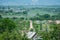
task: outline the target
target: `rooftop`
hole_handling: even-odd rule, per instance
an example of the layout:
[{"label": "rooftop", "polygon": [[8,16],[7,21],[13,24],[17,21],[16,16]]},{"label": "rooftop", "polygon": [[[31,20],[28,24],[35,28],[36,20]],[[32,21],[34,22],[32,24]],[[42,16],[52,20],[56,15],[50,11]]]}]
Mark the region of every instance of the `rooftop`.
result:
[{"label": "rooftop", "polygon": [[36,33],[37,32],[28,32],[27,35],[28,38],[32,38]]}]

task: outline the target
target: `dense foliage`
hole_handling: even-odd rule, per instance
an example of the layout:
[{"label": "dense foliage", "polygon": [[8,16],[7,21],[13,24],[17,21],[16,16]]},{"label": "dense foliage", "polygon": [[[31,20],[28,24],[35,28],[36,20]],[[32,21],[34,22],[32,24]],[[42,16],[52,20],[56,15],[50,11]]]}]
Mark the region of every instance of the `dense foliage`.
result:
[{"label": "dense foliage", "polygon": [[[60,20],[60,8],[58,7],[57,8],[38,8],[37,6],[36,8],[21,8],[21,9],[19,9],[19,11],[18,10],[16,11],[16,10],[13,10],[14,8],[13,9],[10,9],[10,7],[7,7],[5,8],[5,7],[0,7],[0,9],[2,9],[2,10],[0,10],[0,40],[30,40],[27,38],[26,33],[25,33],[26,31],[33,31],[36,32],[36,33],[38,36],[41,36],[43,38],[43,40],[60,40],[60,24],[55,24],[55,23],[53,23],[49,25],[47,22],[47,21],[46,22],[42,22],[42,20]],[[29,20],[32,20],[33,21],[33,27],[34,27],[33,29],[29,30],[30,27],[30,21]],[[40,22],[39,22],[38,23],[36,22],[35,24],[34,21],[39,20]],[[50,31],[49,30],[47,30],[48,28],[47,28],[48,26],[50,27]],[[51,15],[51,14],[54,14],[54,15]],[[22,31],[24,32],[22,33]],[[33,14],[31,15],[31,14]],[[9,19],[9,18],[11,18]],[[6,8],[7,8],[7,9]],[[41,15],[42,14],[42,15]],[[56,14],[56,15],[55,14]],[[48,32],[49,31],[49,32]],[[23,35],[22,35],[23,34]]]},{"label": "dense foliage", "polygon": [[22,34],[24,34],[23,37],[21,33],[23,33],[22,32],[18,30],[17,31],[17,27],[16,24],[11,20],[6,18],[4,19],[0,19],[0,40],[28,40],[28,38],[27,38],[25,33]]},{"label": "dense foliage", "polygon": [[60,26],[59,28],[60,24],[54,24],[56,23],[52,24],[51,23],[51,28],[52,28],[54,29],[49,32],[42,32],[42,34],[43,40],[60,40],[60,33],[59,35],[60,31]]}]

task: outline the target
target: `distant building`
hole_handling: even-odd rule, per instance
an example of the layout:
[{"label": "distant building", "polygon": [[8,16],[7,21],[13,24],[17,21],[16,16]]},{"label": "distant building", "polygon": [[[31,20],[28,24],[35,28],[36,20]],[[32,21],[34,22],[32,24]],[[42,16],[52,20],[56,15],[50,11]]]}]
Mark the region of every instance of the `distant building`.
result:
[{"label": "distant building", "polygon": [[54,22],[52,20],[48,20],[49,24],[50,23]]},{"label": "distant building", "polygon": [[28,38],[32,40],[42,40],[42,38],[38,36],[37,36],[36,32],[28,32],[27,35]]},{"label": "distant building", "polygon": [[19,10],[13,9],[13,12],[23,12],[27,10]]},{"label": "distant building", "polygon": [[58,24],[60,24],[60,20],[58,20],[54,21]]},{"label": "distant building", "polygon": [[60,20],[53,20],[55,21],[51,20],[48,20],[49,23],[51,23],[55,22],[56,24],[60,24]]}]

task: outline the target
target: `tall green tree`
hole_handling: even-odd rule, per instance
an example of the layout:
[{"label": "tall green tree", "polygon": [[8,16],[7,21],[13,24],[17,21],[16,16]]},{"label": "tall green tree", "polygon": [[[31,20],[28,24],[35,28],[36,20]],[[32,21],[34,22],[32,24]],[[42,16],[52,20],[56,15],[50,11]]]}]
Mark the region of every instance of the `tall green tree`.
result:
[{"label": "tall green tree", "polygon": [[8,30],[9,32],[13,30],[16,26],[16,25],[12,20],[5,18],[7,19],[1,19],[0,22],[0,28],[3,30]]},{"label": "tall green tree", "polygon": [[24,19],[27,19],[27,14],[28,12],[27,11],[23,11],[23,15],[24,14],[26,18]]},{"label": "tall green tree", "polygon": [[1,14],[0,17],[1,18],[2,18]]}]

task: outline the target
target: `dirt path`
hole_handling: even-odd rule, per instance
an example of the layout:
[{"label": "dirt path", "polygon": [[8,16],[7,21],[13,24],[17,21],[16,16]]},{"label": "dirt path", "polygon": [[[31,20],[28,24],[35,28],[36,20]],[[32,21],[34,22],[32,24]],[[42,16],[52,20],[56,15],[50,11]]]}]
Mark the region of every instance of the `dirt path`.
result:
[{"label": "dirt path", "polygon": [[33,24],[31,19],[30,21],[30,29],[34,28],[33,27]]}]

